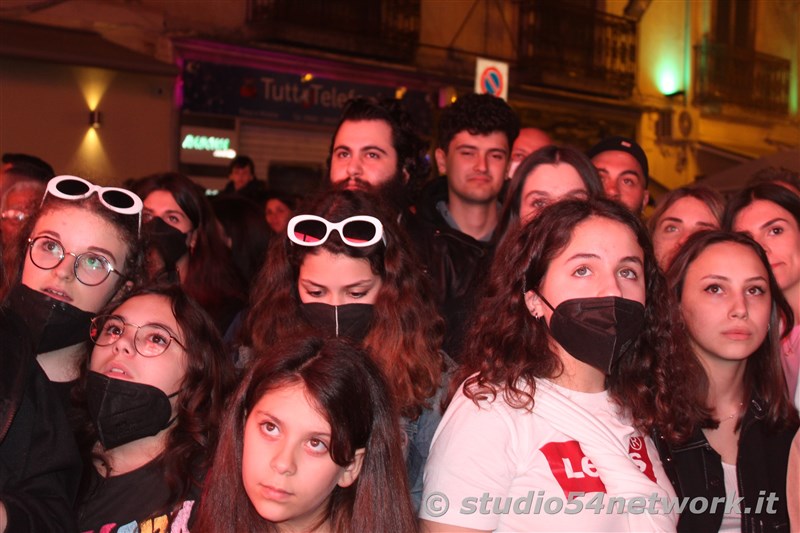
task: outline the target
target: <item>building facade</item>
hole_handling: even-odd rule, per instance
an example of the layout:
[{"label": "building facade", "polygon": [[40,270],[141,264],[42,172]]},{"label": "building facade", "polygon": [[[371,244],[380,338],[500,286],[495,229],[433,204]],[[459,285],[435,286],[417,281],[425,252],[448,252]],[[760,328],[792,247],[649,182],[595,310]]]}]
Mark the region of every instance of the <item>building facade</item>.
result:
[{"label": "building facade", "polygon": [[[622,134],[636,137],[649,155],[654,194],[704,179],[741,162],[800,147],[798,80],[800,0],[709,0],[502,0],[237,0],[199,3],[144,0],[134,3],[73,0],[65,2],[14,2],[14,9],[0,9],[5,24],[34,23],[54,27],[97,31],[108,46],[121,47],[175,71],[146,73],[105,66],[106,71],[128,73],[124,91],[107,93],[103,127],[97,130],[107,163],[86,163],[87,154],[74,148],[80,133],[60,125],[56,115],[79,114],[80,103],[72,96],[55,97],[55,92],[80,92],[68,87],[69,70],[45,97],[59,101],[58,108],[32,114],[36,80],[20,81],[21,71],[37,65],[85,70],[85,60],[70,65],[42,54],[34,59],[0,47],[3,72],[0,76],[0,150],[36,153],[64,170],[94,168],[103,180],[115,180],[150,171],[180,169],[212,186],[221,186],[228,150],[249,154],[256,162],[257,174],[276,185],[309,184],[323,173],[331,135],[342,101],[355,94],[404,98],[424,131],[433,137],[437,114],[452,98],[473,90],[476,57],[484,57],[509,63],[509,102],[519,113],[524,125],[545,129],[555,141],[585,148],[607,135]],[[35,131],[47,123],[64,145],[57,152],[37,145]],[[737,184],[715,184],[723,189]]]}]

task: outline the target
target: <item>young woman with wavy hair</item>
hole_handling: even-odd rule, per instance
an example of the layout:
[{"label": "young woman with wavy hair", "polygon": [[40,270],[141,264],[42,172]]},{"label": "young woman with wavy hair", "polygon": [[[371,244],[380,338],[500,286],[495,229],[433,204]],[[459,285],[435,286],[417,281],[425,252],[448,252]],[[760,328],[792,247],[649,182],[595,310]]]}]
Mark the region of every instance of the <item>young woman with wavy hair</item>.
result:
[{"label": "young woman with wavy hair", "polygon": [[149,530],[186,527],[200,492],[200,486],[216,443],[216,431],[224,402],[233,380],[233,367],[224,353],[219,335],[209,316],[176,284],[141,289],[93,319],[91,334],[95,348],[87,355],[77,395],[85,405],[89,418],[77,437],[85,459],[85,476],[78,507],[79,531],[111,532],[110,527]]},{"label": "young woman with wavy hair", "polygon": [[[642,223],[622,205],[600,198],[590,201],[566,200],[544,208],[535,221],[510,233],[499,248],[490,276],[488,288],[468,338],[469,356],[453,381],[454,394],[435,436],[425,474],[425,502],[433,495],[444,495],[452,502],[481,506],[481,512],[459,513],[459,505],[451,505],[448,512],[425,505],[421,513],[427,531],[644,530],[671,530],[678,518],[659,505],[674,494],[648,433],[660,426],[671,439],[683,438],[704,413],[695,390],[689,387],[699,369],[681,335],[675,335],[668,290],[656,264],[649,238]],[[639,514],[606,511],[612,498],[653,500],[653,511]],[[548,513],[521,512],[516,509],[540,508],[547,500]],[[674,375],[683,376],[684,382],[675,382]]]},{"label": "young woman with wavy hair", "polygon": [[344,340],[306,337],[271,346],[269,354],[256,358],[231,401],[221,428],[220,444],[204,490],[202,505],[194,533],[322,531],[340,533],[361,532],[414,533],[416,525],[406,486],[400,432],[388,390],[380,371],[363,350]]},{"label": "young woman with wavy hair", "polygon": [[225,335],[237,314],[245,307],[246,297],[245,283],[238,271],[230,250],[224,243],[218,221],[202,188],[185,176],[176,172],[150,175],[135,182],[133,188],[143,201],[144,240],[148,247],[147,266],[151,281],[179,281],[185,291],[205,309],[213,319],[221,335]]},{"label": "young woman with wavy hair", "polygon": [[[798,426],[798,417],[786,389],[780,361],[780,338],[792,322],[792,310],[786,301],[772,272],[767,254],[754,240],[740,233],[705,231],[692,235],[677,253],[667,273],[669,284],[678,301],[696,358],[702,365],[701,382],[697,391],[705,395],[704,403],[712,415],[696,425],[690,439],[661,447],[662,459],[678,493],[683,497],[730,500],[701,512],[683,513],[678,524],[678,531],[788,531],[786,476],[790,444]],[[767,494],[775,500],[766,509],[763,502]]]},{"label": "young woman with wavy hair", "polygon": [[244,343],[252,347],[253,353],[268,356],[271,346],[277,341],[306,334],[347,336],[365,347],[383,372],[404,422],[408,441],[407,458],[411,489],[418,501],[422,486],[422,472],[431,437],[441,415],[438,407],[444,362],[441,352],[442,325],[429,292],[427,281],[415,261],[410,243],[394,219],[377,207],[379,202],[367,193],[348,191],[330,191],[303,209],[290,221],[287,235],[271,244],[266,262],[256,282],[244,335]]}]

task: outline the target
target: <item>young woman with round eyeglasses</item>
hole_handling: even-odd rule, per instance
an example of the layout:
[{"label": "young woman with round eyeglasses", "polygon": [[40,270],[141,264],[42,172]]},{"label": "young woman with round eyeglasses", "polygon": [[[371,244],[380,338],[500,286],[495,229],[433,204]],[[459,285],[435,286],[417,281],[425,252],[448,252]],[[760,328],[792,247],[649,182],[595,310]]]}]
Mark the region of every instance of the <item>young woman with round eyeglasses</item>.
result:
[{"label": "young woman with round eyeglasses", "polygon": [[443,355],[439,352],[442,338],[442,324],[428,291],[426,279],[411,256],[412,247],[394,219],[379,209],[379,201],[365,193],[350,191],[332,191],[319,198],[290,220],[285,237],[272,242],[265,265],[256,283],[244,335],[245,344],[252,346],[252,357],[268,357],[275,341],[307,335],[346,337],[366,347],[376,363],[386,376],[395,403],[399,408],[406,435],[406,459],[412,496],[418,505],[421,494],[422,472],[431,438],[439,419],[438,397],[443,377]]},{"label": "young woman with round eyeglasses", "polygon": [[92,320],[91,336],[94,346],[85,359],[77,395],[84,400],[88,419],[77,435],[84,458],[84,481],[78,501],[78,526],[82,532],[142,531],[187,531],[200,494],[202,481],[213,454],[221,410],[233,378],[233,370],[211,318],[177,284],[145,288],[133,293],[118,305],[110,306]]},{"label": "young woman with round eyeglasses", "polygon": [[36,344],[37,360],[49,378],[56,386],[67,406],[71,387],[78,376],[78,362],[87,334],[91,318],[125,287],[129,287],[139,279],[141,266],[138,239],[141,222],[142,203],[138,196],[127,190],[113,187],[101,187],[75,176],[58,176],[48,183],[39,213],[34,219],[25,246],[25,258],[19,283],[13,287],[8,296],[8,304],[18,309],[26,321]]}]

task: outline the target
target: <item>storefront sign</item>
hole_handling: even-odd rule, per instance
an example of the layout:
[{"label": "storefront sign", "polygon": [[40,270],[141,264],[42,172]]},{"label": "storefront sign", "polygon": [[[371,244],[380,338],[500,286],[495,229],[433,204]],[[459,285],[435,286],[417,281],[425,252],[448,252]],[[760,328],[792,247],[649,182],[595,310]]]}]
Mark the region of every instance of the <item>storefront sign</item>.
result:
[{"label": "storefront sign", "polygon": [[227,166],[232,158],[236,156],[235,145],[235,130],[230,130],[186,125],[181,127],[180,158],[180,163],[219,166]]},{"label": "storefront sign", "polygon": [[[346,100],[358,96],[393,98],[398,87],[378,86],[326,79],[309,75],[303,76],[244,67],[194,61],[186,62],[183,75],[184,93],[183,109],[190,112],[207,113],[326,125],[336,125]],[[422,92],[406,91],[404,100],[424,101],[426,96]]]}]

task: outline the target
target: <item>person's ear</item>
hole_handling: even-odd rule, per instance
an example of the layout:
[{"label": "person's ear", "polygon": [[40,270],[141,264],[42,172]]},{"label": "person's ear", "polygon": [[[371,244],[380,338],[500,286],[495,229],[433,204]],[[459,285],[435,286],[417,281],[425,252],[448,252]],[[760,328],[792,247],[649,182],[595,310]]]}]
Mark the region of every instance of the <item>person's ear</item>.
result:
[{"label": "person's ear", "polygon": [[530,290],[525,293],[524,297],[526,306],[533,317],[537,319],[544,316],[544,305],[540,297],[532,290]]},{"label": "person's ear", "polygon": [[405,166],[402,170],[402,180],[404,185],[408,183],[410,179],[410,175],[407,168]]},{"label": "person's ear", "polygon": [[650,196],[649,193],[650,192],[646,189],[645,189],[642,203],[640,211],[642,211],[643,212],[645,208],[648,204]]},{"label": "person's ear", "polygon": [[345,488],[351,486],[357,479],[361,470],[365,453],[365,448],[356,450],[353,461],[347,466],[339,477],[338,486]]},{"label": "person's ear", "polygon": [[438,170],[440,175],[447,175],[447,155],[443,149],[437,148],[434,153],[437,165]]},{"label": "person's ear", "polygon": [[196,228],[189,233],[189,239],[187,244],[188,244],[190,254],[193,253],[195,247],[197,242],[199,229]]}]

